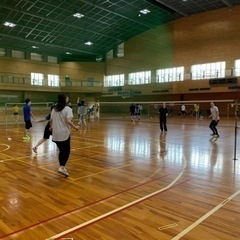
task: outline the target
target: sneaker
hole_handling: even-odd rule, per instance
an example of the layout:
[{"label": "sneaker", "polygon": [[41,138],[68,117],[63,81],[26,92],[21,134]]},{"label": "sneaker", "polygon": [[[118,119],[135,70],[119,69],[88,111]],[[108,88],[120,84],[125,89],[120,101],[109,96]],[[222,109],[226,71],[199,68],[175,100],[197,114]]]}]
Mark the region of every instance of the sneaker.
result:
[{"label": "sneaker", "polygon": [[214,136],[216,134],[211,133],[213,134],[210,134],[210,136]]},{"label": "sneaker", "polygon": [[60,168],[59,166],[58,172],[62,174],[66,177],[70,176],[69,175],[69,174],[66,169],[65,167],[61,166]]},{"label": "sneaker", "polygon": [[37,147],[33,147],[32,149],[34,153],[37,153]]},{"label": "sneaker", "polygon": [[23,140],[30,140],[30,136],[27,135],[23,137]]},{"label": "sneaker", "polygon": [[220,136],[218,134],[213,136],[216,138],[219,138]]}]

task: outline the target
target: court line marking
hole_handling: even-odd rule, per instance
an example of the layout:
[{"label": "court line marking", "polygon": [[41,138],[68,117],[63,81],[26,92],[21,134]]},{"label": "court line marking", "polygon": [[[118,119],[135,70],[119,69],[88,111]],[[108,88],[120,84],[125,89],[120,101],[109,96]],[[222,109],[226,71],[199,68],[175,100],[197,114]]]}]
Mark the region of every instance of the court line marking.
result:
[{"label": "court line marking", "polygon": [[116,170],[118,170],[122,168],[130,166],[135,165],[135,163],[131,163],[129,164],[125,164],[117,167],[113,167],[102,171],[98,171],[98,172],[86,175],[81,177],[75,178],[73,179],[78,180],[83,179],[89,177],[95,176],[101,174],[109,172]]},{"label": "court line marking", "polygon": [[1,145],[7,147],[5,149],[1,150],[1,152],[8,151],[6,150],[10,149],[10,145],[6,144],[0,144]]},{"label": "court line marking", "polygon": [[[0,155],[2,155],[8,158],[9,159],[0,160],[0,163],[3,162],[13,161],[17,161],[28,165],[32,167],[36,167],[36,166],[36,165],[31,162],[27,162],[22,159],[24,159],[32,156],[33,155],[18,157],[13,157],[11,156],[0,152]],[[73,181],[76,181],[84,178],[93,176],[101,174],[106,172],[110,172],[113,170],[115,170],[123,168],[127,166],[130,166],[135,164],[136,163],[133,163],[129,164],[125,164],[117,167],[113,167],[109,169],[99,172],[87,175],[82,177],[76,178],[69,177],[67,178]],[[47,171],[50,173],[57,175],[59,175],[60,174],[55,171],[47,169],[46,166],[52,165],[56,163],[48,163],[50,164],[46,164],[43,166],[37,166],[37,169],[38,168],[42,170]],[[36,155],[42,157],[43,156],[48,155],[48,153],[45,153],[41,154]],[[84,147],[80,148],[76,148],[79,149],[90,148],[88,147]],[[11,147],[9,145],[9,148],[5,150],[7,150]],[[0,144],[1,145],[6,145],[4,144]],[[72,160],[73,162],[76,160]],[[96,146],[95,144],[94,147]],[[98,144],[97,146],[99,146]]]},{"label": "court line marking", "polygon": [[[8,154],[6,154],[2,152],[0,152],[0,155],[6,158],[9,158],[11,156]],[[7,159],[3,159],[1,162],[7,161]]]},{"label": "court line marking", "polygon": [[[8,150],[9,148],[10,150],[10,145],[6,144],[0,144],[1,145],[6,147],[6,148],[0,151],[0,155],[1,155],[8,158],[10,156],[8,154],[2,153]],[[3,158],[2,160],[0,160],[1,163],[5,161]]]},{"label": "court line marking", "polygon": [[[13,157],[10,155],[5,154],[6,158],[7,157],[9,158],[7,159],[2,160],[2,162],[15,161],[19,161],[25,163],[26,164],[30,164],[27,162],[25,162],[20,159],[23,159],[31,157],[28,155],[20,157]],[[36,165],[31,165],[34,166]]]},{"label": "court line marking", "polygon": [[179,239],[185,235],[198,225],[201,223],[214,213],[221,208],[226,204],[233,199],[238,195],[240,194],[240,190],[239,190],[233,194],[229,197],[224,200],[218,205],[215,207],[210,211],[204,215],[188,227],[173,238],[171,239],[173,240],[177,240]]},{"label": "court line marking", "polygon": [[182,176],[187,164],[186,165],[186,160],[184,156],[184,161],[182,170],[181,171],[173,181],[165,187],[159,190],[149,194],[143,197],[124,205],[118,208],[101,215],[83,223],[76,226],[46,239],[47,240],[52,240],[57,239],[70,233],[80,229],[84,227],[100,220],[114,214],[139,203],[156,195],[167,190],[173,186]]},{"label": "court line marking", "polygon": [[98,146],[104,147],[104,145],[96,144],[87,143],[88,145],[89,146],[79,147],[74,147],[70,149],[73,150],[77,150],[75,149],[81,150],[82,149],[89,148],[100,147]]}]

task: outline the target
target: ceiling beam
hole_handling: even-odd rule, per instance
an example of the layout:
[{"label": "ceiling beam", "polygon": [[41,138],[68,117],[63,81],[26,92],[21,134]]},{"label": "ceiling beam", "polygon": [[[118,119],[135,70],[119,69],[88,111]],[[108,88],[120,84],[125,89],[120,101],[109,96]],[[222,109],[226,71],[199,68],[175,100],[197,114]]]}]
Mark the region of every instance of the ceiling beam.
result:
[{"label": "ceiling beam", "polygon": [[232,2],[231,4],[229,0],[221,0],[225,5],[231,8],[232,6],[233,8],[233,6]]},{"label": "ceiling beam", "polygon": [[157,2],[171,9],[180,14],[184,16],[188,16],[188,14],[187,14],[182,11],[178,9],[173,6],[169,5],[169,4],[162,0],[154,0]]}]

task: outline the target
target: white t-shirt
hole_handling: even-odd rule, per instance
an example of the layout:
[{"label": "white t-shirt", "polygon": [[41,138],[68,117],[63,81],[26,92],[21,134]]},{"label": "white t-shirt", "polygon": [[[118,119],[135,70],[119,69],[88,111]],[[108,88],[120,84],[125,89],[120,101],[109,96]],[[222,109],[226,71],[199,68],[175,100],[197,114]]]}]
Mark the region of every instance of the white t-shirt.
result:
[{"label": "white t-shirt", "polygon": [[181,105],[181,111],[186,111],[186,109],[185,105]]},{"label": "white t-shirt", "polygon": [[211,111],[212,119],[213,120],[218,121],[219,119],[219,111],[217,106],[213,106],[210,110]]},{"label": "white t-shirt", "polygon": [[67,123],[67,119],[72,119],[73,117],[72,109],[68,106],[64,106],[66,107],[61,111],[57,112],[54,108],[51,113],[52,125],[52,130],[53,128],[52,135],[52,140],[55,141],[64,141],[68,139],[70,135],[71,129],[71,125],[70,127]]}]

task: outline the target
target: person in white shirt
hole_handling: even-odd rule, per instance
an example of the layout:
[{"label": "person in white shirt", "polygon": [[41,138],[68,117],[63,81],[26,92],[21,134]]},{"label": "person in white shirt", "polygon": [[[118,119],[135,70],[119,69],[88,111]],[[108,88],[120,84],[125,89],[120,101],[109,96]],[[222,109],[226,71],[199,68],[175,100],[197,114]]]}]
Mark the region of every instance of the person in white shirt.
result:
[{"label": "person in white shirt", "polygon": [[211,114],[210,114],[209,118],[212,118],[212,120],[209,126],[210,130],[211,129],[213,133],[211,135],[218,138],[219,136],[218,131],[216,127],[218,125],[219,121],[220,120],[218,107],[216,106],[214,102],[211,102],[210,105],[211,106],[210,110]]},{"label": "person in white shirt", "polygon": [[78,124],[81,128],[81,126],[87,127],[86,121],[85,117],[87,113],[87,108],[85,102],[85,101],[83,98],[80,103],[78,98],[78,114],[79,118],[77,119],[79,119]]},{"label": "person in white shirt", "polygon": [[100,117],[100,105],[99,100],[96,104],[96,106],[95,113],[96,111],[95,117],[99,119]]},{"label": "person in white shirt", "polygon": [[181,107],[181,112],[182,116],[186,116],[187,115],[186,110],[186,108],[184,104],[182,104]]},{"label": "person in white shirt", "polygon": [[65,166],[69,158],[70,152],[70,138],[71,128],[75,128],[77,131],[79,128],[79,126],[75,126],[72,121],[73,115],[72,109],[68,106],[67,105],[68,101],[68,97],[64,94],[59,94],[58,97],[58,101],[56,105],[54,107],[51,113],[50,126],[51,126],[52,134],[52,138],[53,142],[55,142],[59,150],[59,157],[58,155],[59,162],[60,168],[59,166],[58,172],[62,174],[66,177],[70,176],[66,169]]}]

